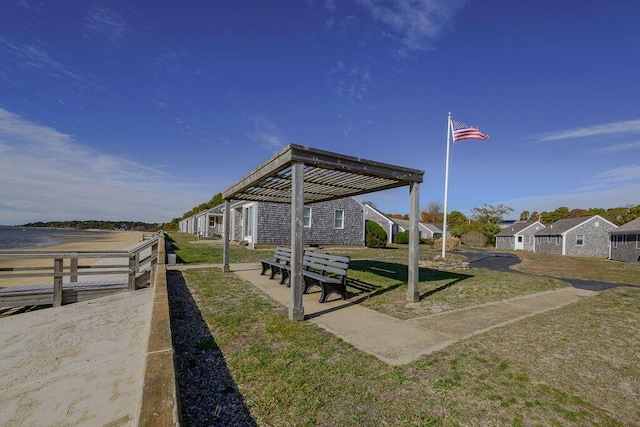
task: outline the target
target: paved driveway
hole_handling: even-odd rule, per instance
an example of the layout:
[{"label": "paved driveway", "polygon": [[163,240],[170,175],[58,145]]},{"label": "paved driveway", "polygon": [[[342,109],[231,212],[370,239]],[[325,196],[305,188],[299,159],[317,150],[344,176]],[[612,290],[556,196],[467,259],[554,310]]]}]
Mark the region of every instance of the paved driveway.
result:
[{"label": "paved driveway", "polygon": [[[503,253],[474,248],[474,249],[465,250],[456,253],[466,256],[472,267],[477,268],[483,268],[491,270],[515,272],[525,274],[532,274],[510,269],[510,267],[520,262],[519,257],[514,253]],[[575,288],[593,291],[602,291],[620,286],[628,286],[623,284],[605,282],[588,280],[569,278],[562,278],[551,276],[547,277],[553,277],[568,282]]]}]

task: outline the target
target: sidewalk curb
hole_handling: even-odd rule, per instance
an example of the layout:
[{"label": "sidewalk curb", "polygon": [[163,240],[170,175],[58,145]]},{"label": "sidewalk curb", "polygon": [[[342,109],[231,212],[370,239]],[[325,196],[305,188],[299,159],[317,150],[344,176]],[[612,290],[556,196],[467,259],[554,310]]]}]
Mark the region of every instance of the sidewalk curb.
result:
[{"label": "sidewalk curb", "polygon": [[150,332],[145,363],[144,381],[139,419],[139,426],[181,426],[180,402],[174,366],[174,352],[172,342],[168,299],[164,241],[159,246],[159,261],[157,267],[153,307]]}]

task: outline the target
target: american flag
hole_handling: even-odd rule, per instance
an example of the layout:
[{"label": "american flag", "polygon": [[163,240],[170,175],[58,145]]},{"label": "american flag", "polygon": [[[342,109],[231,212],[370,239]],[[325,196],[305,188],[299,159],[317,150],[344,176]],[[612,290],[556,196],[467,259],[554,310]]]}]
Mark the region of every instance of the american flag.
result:
[{"label": "american flag", "polygon": [[489,136],[480,132],[479,128],[470,126],[452,119],[453,134],[453,138],[454,142],[470,139],[474,139],[485,140],[489,138]]}]

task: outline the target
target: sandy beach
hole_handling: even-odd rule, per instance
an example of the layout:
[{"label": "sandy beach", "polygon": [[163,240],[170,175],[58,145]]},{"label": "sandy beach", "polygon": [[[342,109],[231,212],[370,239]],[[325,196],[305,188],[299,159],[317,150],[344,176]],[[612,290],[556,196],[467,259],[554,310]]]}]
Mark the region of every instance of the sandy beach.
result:
[{"label": "sandy beach", "polygon": [[[142,241],[144,233],[140,231],[106,231],[103,235],[97,236],[94,235],[88,238],[78,235],[70,236],[65,243],[36,248],[38,250],[84,251],[121,250]],[[42,260],[14,259],[8,260],[0,259],[0,268],[17,267],[52,267],[52,260]],[[41,283],[47,280],[40,278],[4,279],[0,274],[0,287],[5,287],[18,283],[22,284]],[[80,263],[85,265],[96,261],[95,259],[83,261],[81,258]]]}]

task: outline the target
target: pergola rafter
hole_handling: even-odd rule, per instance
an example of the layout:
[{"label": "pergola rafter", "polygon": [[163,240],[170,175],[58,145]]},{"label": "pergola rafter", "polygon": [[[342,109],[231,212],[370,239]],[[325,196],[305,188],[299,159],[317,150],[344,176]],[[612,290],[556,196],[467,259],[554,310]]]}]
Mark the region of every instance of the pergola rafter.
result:
[{"label": "pergola rafter", "polygon": [[292,144],[283,149],[262,165],[222,193],[225,202],[224,223],[224,269],[229,272],[229,213],[231,200],[284,203],[291,204],[292,208],[291,239],[292,252],[291,285],[291,304],[289,308],[290,318],[294,320],[301,320],[305,317],[302,301],[303,206],[309,204],[365,194],[405,186],[410,186],[410,216],[409,285],[407,297],[410,301],[418,301],[418,227],[419,185],[423,180],[424,171],[401,167]]}]

